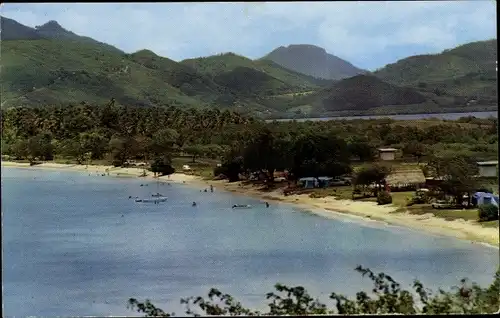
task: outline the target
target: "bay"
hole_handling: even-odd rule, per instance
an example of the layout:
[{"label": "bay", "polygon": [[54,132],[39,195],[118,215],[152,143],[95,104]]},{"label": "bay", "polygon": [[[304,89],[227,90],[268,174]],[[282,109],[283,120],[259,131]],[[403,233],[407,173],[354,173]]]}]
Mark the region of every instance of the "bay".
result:
[{"label": "bay", "polygon": [[[213,194],[185,185],[159,185],[149,180],[104,177],[77,172],[11,168],[2,168],[2,193],[3,299],[5,316],[53,316],[130,315],[135,313],[125,308],[128,298],[148,299],[165,310],[183,314],[180,298],[207,294],[209,288],[215,287],[234,296],[248,306],[265,309],[265,293],[273,290],[273,285],[279,281],[290,286],[302,285],[313,295],[328,303],[328,295],[333,291],[351,295],[360,290],[371,290],[371,282],[353,270],[359,264],[376,272],[386,272],[407,287],[417,278],[430,288],[449,287],[458,283],[463,276],[484,285],[491,283],[499,262],[498,250],[481,245],[446,237],[438,237],[396,227],[377,226],[371,223],[354,222],[350,219],[331,219],[316,215],[288,205],[272,203],[269,208],[256,199],[216,190]],[[165,204],[137,204],[129,196],[149,196],[158,190],[169,198]],[[253,209],[232,210],[232,204],[251,204]],[[196,207],[190,206],[193,201],[198,202]]]}]

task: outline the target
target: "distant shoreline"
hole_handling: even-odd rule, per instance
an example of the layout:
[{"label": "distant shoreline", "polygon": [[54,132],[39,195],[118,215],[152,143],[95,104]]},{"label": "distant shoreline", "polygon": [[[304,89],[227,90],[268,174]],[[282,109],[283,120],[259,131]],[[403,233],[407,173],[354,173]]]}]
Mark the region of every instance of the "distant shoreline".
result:
[{"label": "distant shoreline", "polygon": [[[462,220],[446,221],[431,214],[427,215],[414,215],[407,213],[395,213],[397,207],[388,205],[380,206],[373,202],[364,202],[348,200],[337,200],[332,197],[318,198],[311,198],[307,195],[293,195],[285,196],[278,191],[266,192],[261,192],[255,186],[244,185],[240,182],[229,183],[225,180],[203,180],[201,177],[182,173],[175,173],[169,176],[154,178],[150,171],[148,175],[142,178],[149,180],[157,180],[163,182],[179,183],[203,188],[212,185],[218,189],[273,202],[287,203],[324,217],[349,217],[349,219],[380,223],[421,231],[431,234],[456,238],[482,244],[499,249],[499,228],[486,228],[473,222]],[[85,172],[99,175],[103,174],[116,177],[140,177],[144,170],[140,168],[117,168],[112,166],[90,165],[77,165],[50,163],[43,163],[32,167],[27,163],[21,163],[6,161],[1,162],[2,167],[65,170]]]},{"label": "distant shoreline", "polygon": [[[446,116],[455,115],[460,115],[456,119],[463,117],[467,117],[467,114],[491,114],[492,115],[498,112],[498,106],[488,106],[488,108],[484,110],[468,110],[466,111],[455,109],[443,112],[430,112],[422,113],[418,112],[412,113],[411,112],[405,113],[391,113],[383,114],[374,112],[372,113],[368,113],[345,111],[341,111],[336,113],[326,114],[322,116],[318,115],[297,117],[292,116],[276,118],[270,117],[262,117],[267,122],[278,121],[290,121],[294,120],[299,121],[316,121],[339,120],[346,119],[344,120],[367,119],[377,119],[391,117],[398,117],[403,118],[401,120],[423,119],[435,117],[441,119],[446,119]],[[406,117],[413,117],[409,119],[403,119]],[[454,119],[448,119],[451,120],[456,120]]]}]

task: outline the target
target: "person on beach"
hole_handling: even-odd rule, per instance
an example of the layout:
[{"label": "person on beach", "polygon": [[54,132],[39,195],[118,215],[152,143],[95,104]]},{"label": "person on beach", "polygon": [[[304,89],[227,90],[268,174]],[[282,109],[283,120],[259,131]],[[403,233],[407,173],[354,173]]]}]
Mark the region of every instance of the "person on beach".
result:
[{"label": "person on beach", "polygon": [[210,184],[210,190],[213,194],[214,190],[212,189],[214,189],[212,184],[211,186]]}]

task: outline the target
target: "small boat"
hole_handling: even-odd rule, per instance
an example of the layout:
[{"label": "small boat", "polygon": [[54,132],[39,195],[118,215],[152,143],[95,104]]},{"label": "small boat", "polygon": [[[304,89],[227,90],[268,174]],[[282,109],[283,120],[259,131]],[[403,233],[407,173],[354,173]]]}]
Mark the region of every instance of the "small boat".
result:
[{"label": "small boat", "polygon": [[232,206],[233,210],[235,208],[249,208],[253,207],[250,205],[243,205],[239,204],[238,205],[234,205]]},{"label": "small boat", "polygon": [[162,194],[158,193],[154,194],[152,194],[152,197],[166,197]]},{"label": "small boat", "polygon": [[158,197],[160,198],[144,199],[136,199],[135,202],[142,203],[155,203],[166,202],[167,200],[167,198],[165,197]]}]

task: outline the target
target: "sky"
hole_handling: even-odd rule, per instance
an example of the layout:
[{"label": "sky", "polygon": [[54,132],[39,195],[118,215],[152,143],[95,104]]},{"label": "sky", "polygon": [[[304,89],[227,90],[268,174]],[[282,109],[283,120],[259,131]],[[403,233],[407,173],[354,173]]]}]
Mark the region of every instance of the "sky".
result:
[{"label": "sky", "polygon": [[188,58],[231,52],[252,58],[259,58],[278,47],[293,44],[312,44],[325,48],[327,52],[344,59],[363,69],[374,70],[411,55],[435,53],[469,42],[496,38],[496,2],[492,0],[473,0],[469,1],[410,1],[290,2],[269,2],[131,3],[49,3],[39,4],[29,3],[3,4],[0,13],[32,28],[53,19],[68,30],[115,46],[128,53],[147,48],[159,55],[178,61]]}]

